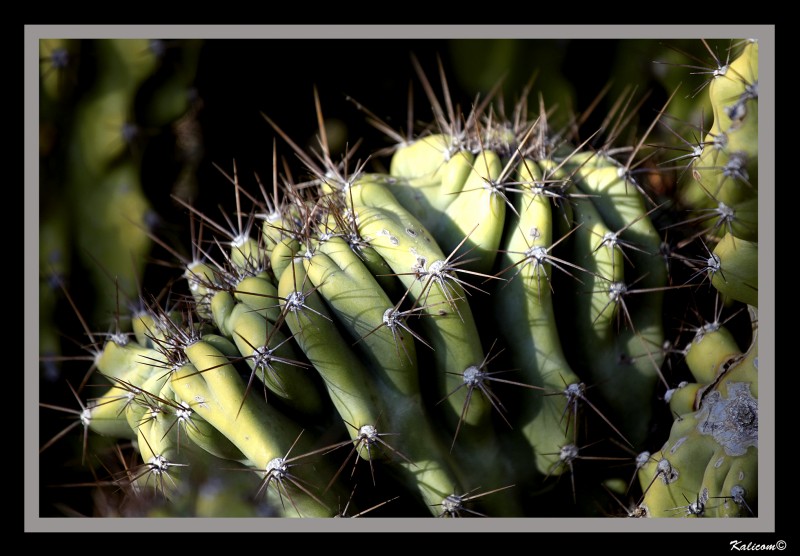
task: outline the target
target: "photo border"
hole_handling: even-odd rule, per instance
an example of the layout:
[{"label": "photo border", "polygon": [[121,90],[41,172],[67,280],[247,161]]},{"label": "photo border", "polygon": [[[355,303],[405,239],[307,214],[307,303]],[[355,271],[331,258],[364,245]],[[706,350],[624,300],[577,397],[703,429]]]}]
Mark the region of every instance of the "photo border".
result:
[{"label": "photo border", "polygon": [[775,143],[775,26],[767,25],[363,25],[26,25],[24,34],[25,138],[24,160],[25,168],[25,253],[24,270],[25,298],[24,425],[25,481],[24,526],[26,532],[137,532],[269,532],[362,532],[366,523],[343,519],[219,518],[39,518],[39,438],[38,301],[38,213],[39,199],[38,118],[39,40],[45,38],[137,38],[270,39],[337,38],[382,39],[598,39],[754,38],[759,40],[759,258],[759,422],[759,517],[742,519],[713,519],[495,518],[476,520],[441,520],[426,518],[367,518],[369,532],[725,532],[747,537],[747,533],[774,532],[776,527],[775,466],[775,368],[774,229],[766,223],[774,223]]}]

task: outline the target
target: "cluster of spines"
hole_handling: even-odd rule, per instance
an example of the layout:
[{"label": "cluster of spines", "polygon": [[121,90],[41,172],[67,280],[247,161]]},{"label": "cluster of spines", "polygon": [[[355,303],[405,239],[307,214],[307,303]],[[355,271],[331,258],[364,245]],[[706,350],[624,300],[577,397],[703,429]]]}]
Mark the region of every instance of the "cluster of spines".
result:
[{"label": "cluster of spines", "polygon": [[[696,327],[681,353],[692,380],[682,381],[665,396],[675,420],[666,443],[640,467],[639,476],[644,494],[639,508],[648,516],[753,516],[757,513],[758,476],[758,214],[758,41],[749,40],[732,46],[724,62],[717,57],[708,82],[708,95],[713,111],[713,124],[701,143],[693,149],[680,201],[700,216],[689,220],[699,231],[688,235],[682,244],[702,243],[704,256],[688,264],[696,270],[691,279],[701,278],[718,297],[714,305],[714,317]],[[752,330],[735,336],[720,316],[725,306],[746,308]]]}]

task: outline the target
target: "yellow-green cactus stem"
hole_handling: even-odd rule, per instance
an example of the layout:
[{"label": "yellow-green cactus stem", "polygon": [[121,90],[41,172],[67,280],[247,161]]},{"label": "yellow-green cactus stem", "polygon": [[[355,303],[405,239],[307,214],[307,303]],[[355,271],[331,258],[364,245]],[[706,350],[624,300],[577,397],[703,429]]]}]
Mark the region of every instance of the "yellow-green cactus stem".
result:
[{"label": "yellow-green cactus stem", "polygon": [[137,431],[138,448],[143,461],[133,473],[139,486],[147,486],[166,499],[174,500],[187,494],[194,486],[193,479],[210,469],[232,468],[232,460],[220,458],[211,451],[203,449],[189,440],[185,432],[191,429],[186,422],[176,422],[176,420],[189,420],[178,408],[178,413],[171,411],[171,407],[165,404],[160,412],[141,424]]},{"label": "yellow-green cactus stem", "polygon": [[300,249],[300,244],[296,239],[286,238],[275,244],[270,255],[270,265],[277,280],[280,281],[285,270],[292,265],[292,261],[296,252]]},{"label": "yellow-green cactus stem", "polygon": [[74,187],[82,194],[95,188],[88,178],[93,176],[95,180],[104,174],[114,161],[121,159],[129,147],[125,135],[129,128],[131,92],[122,89],[98,92],[84,100],[75,110],[74,140],[70,147],[70,160],[74,173]]},{"label": "yellow-green cactus stem", "polygon": [[[385,177],[368,175],[351,186],[351,196],[358,219],[360,232],[392,268],[408,290],[408,297],[425,317],[420,320],[420,327],[432,347],[440,395],[447,398],[447,404],[460,422],[469,425],[486,424],[491,403],[481,395],[472,397],[466,410],[467,393],[462,374],[471,367],[480,365],[485,358],[479,334],[464,290],[451,269],[447,268],[449,262],[427,229],[399,203],[385,186]],[[423,375],[419,378],[423,383],[430,378]]]},{"label": "yellow-green cactus stem", "polygon": [[233,293],[235,299],[248,307],[252,310],[264,315],[269,321],[273,323],[277,322],[281,315],[280,304],[277,287],[270,279],[264,276],[247,276],[237,284]]},{"label": "yellow-green cactus stem", "polygon": [[190,292],[195,302],[197,315],[204,319],[212,319],[212,312],[210,306],[211,300],[217,290],[215,286],[219,285],[217,275],[212,266],[202,261],[192,261],[185,266],[184,277],[187,281]]},{"label": "yellow-green cactus stem", "polygon": [[241,357],[243,356],[254,374],[269,391],[291,407],[305,415],[319,415],[324,407],[321,394],[307,367],[299,358],[288,338],[282,331],[264,317],[240,302],[233,309],[229,319],[232,338]]},{"label": "yellow-green cactus stem", "polygon": [[[615,405],[618,413],[636,421],[647,417],[647,409],[651,404],[650,397],[646,394],[652,391],[654,382],[652,371],[643,374],[628,371],[625,354],[616,344],[621,330],[630,325],[629,302],[625,298],[627,289],[625,259],[617,234],[607,228],[591,200],[584,198],[572,199],[576,227],[573,234],[573,260],[580,261],[586,273],[576,275],[578,296],[575,305],[575,316],[573,323],[579,339],[579,350],[588,350],[579,368],[585,371],[584,380],[591,380],[608,399],[618,398]],[[618,425],[611,424],[621,420],[615,416],[609,416],[611,426],[627,442],[631,442],[616,426],[633,431],[642,438],[642,427],[631,427],[623,422]],[[598,347],[606,351],[619,354],[618,365],[613,365],[601,360],[599,364],[596,358]],[[656,349],[656,344],[649,348]],[[623,413],[626,408],[629,414]]]},{"label": "yellow-green cactus stem", "polygon": [[[181,399],[188,400],[194,410],[232,442],[265,477],[279,482],[286,477],[286,459],[302,431],[297,424],[265,403],[262,397],[246,395],[246,388],[232,364],[222,362],[224,358],[218,350],[200,340],[185,347],[184,351],[190,362],[174,372],[171,377],[171,388]],[[293,492],[291,506],[286,508],[286,516],[331,517],[332,511],[316,494],[310,495],[300,488]],[[297,471],[305,480],[321,489],[319,478],[314,479],[315,471],[319,473],[318,462],[310,462]],[[301,455],[308,446],[303,442],[297,449]]]},{"label": "yellow-green cactus stem", "polygon": [[437,218],[452,200],[452,196],[444,194],[441,189],[444,177],[449,176],[447,181],[451,186],[463,184],[471,168],[471,156],[454,145],[455,138],[442,134],[435,134],[420,138],[409,144],[401,146],[392,157],[389,174],[400,182],[389,181],[388,185],[399,201],[425,225],[438,226]]},{"label": "yellow-green cactus stem", "polygon": [[[541,475],[557,475],[563,471],[558,455],[561,446],[572,438],[576,425],[573,403],[582,404],[580,399],[568,399],[567,391],[570,386],[582,384],[565,357],[556,323],[551,294],[552,265],[544,255],[553,244],[553,217],[551,201],[543,190],[532,187],[519,196],[517,211],[520,217],[512,217],[513,227],[504,244],[500,262],[505,271],[501,276],[509,275],[507,282],[497,286],[493,295],[496,319],[505,339],[513,362],[522,376],[522,382],[542,390],[532,394],[524,403],[518,426],[533,451],[532,460],[533,468]],[[529,164],[520,167],[520,183],[537,183],[535,165]]]},{"label": "yellow-green cactus stem", "polygon": [[577,197],[572,200],[572,206],[575,230],[572,234],[574,256],[571,260],[580,261],[584,272],[575,272],[576,287],[580,292],[577,305],[577,326],[581,331],[582,341],[589,345],[603,344],[612,341],[624,316],[624,311],[613,299],[615,284],[625,284],[625,263],[621,247],[617,243],[614,233],[606,226],[590,199]]},{"label": "yellow-green cactus stem", "polygon": [[743,153],[706,146],[702,154],[696,162],[694,191],[696,199],[691,201],[695,209],[691,218],[704,221],[704,228],[717,237],[726,232],[734,231],[736,236],[751,240],[758,240],[758,196],[755,179],[757,172],[757,158],[749,157]]},{"label": "yellow-green cactus stem", "polygon": [[272,262],[272,252],[275,246],[285,240],[292,238],[295,231],[299,229],[298,224],[303,220],[301,216],[301,207],[294,204],[289,204],[285,206],[280,206],[277,202],[275,207],[270,207],[270,212],[260,215],[260,217],[263,221],[261,225],[262,245],[266,255]]},{"label": "yellow-green cactus stem", "polygon": [[258,240],[244,236],[235,237],[231,242],[229,259],[234,268],[244,275],[261,272],[266,268],[267,262],[264,252]]},{"label": "yellow-green cactus stem", "polygon": [[[488,272],[492,266],[503,230],[507,200],[501,190],[503,184],[499,183],[504,171],[503,163],[497,154],[485,149],[474,155],[466,151],[450,152],[454,139],[444,135],[434,135],[420,139],[411,145],[400,148],[394,155],[391,167],[391,176],[397,180],[388,180],[387,185],[396,198],[409,212],[413,213],[435,238],[444,251],[450,252],[460,247],[464,254],[469,254],[465,267],[476,272]],[[430,175],[423,174],[428,168]]]},{"label": "yellow-green cactus stem", "polygon": [[[359,428],[366,426],[378,427],[381,412],[378,408],[378,395],[370,381],[365,379],[369,374],[360,360],[333,324],[333,319],[307,276],[302,260],[293,262],[284,272],[278,286],[283,308],[286,313],[285,319],[301,350],[319,373],[338,413],[345,422],[350,424],[348,432],[353,440],[359,439]],[[369,460],[370,454],[365,450],[360,451],[361,456]]]},{"label": "yellow-green cactus stem", "polygon": [[215,293],[211,299],[210,306],[213,321],[222,335],[231,338],[233,337],[231,318],[234,309],[237,305],[236,299],[228,290],[220,290]]},{"label": "yellow-green cactus stem", "polygon": [[[245,464],[251,463],[235,444],[196,412],[193,406],[202,403],[195,400],[188,402],[181,399],[174,391],[171,380],[166,382],[161,392],[162,396],[174,402],[171,406],[171,427],[178,427],[178,443],[188,441],[193,445],[220,459],[239,462]],[[204,335],[204,341],[209,341],[208,337]]]},{"label": "yellow-green cactus stem", "polygon": [[203,341],[211,345],[216,349],[230,361],[233,361],[241,358],[241,354],[237,346],[230,338],[216,334],[207,332],[202,334]]},{"label": "yellow-green cactus stem", "polygon": [[[661,238],[649,218],[644,198],[621,165],[608,158],[587,153],[572,154],[564,168],[566,172],[574,172],[574,182],[581,194],[588,195],[607,227],[619,234],[619,238],[612,237],[615,249],[623,249],[637,275],[625,274],[625,282],[614,282],[609,285],[610,300],[617,306],[622,324],[617,332],[605,342],[598,344],[577,345],[585,351],[584,362],[597,381],[597,387],[608,400],[615,414],[614,420],[631,443],[638,444],[646,437],[652,406],[649,401],[658,379],[664,381],[660,371],[664,356],[662,349],[664,334],[662,318],[663,308],[663,293],[667,286],[666,269],[657,255],[661,245]],[[578,253],[577,260],[587,255]],[[613,376],[616,380],[605,380]]]},{"label": "yellow-green cactus stem", "polygon": [[[442,192],[454,198],[445,211],[446,218],[440,220],[441,230],[433,232],[443,250],[451,253],[458,247],[469,258],[464,267],[477,272],[488,272],[492,267],[502,236],[508,202],[503,191],[505,184],[501,183],[504,170],[503,163],[496,153],[484,150],[477,154],[471,164],[472,169],[458,192]],[[443,185],[449,181],[450,176],[446,176]]]},{"label": "yellow-green cactus stem", "polygon": [[125,417],[131,429],[135,430],[143,424],[159,416],[163,409],[163,403],[159,398],[159,394],[164,386],[169,380],[170,376],[169,372],[162,369],[155,369],[139,388],[133,388],[135,395],[130,403],[126,404],[125,409]]},{"label": "yellow-green cactus stem", "polygon": [[734,357],[740,354],[741,350],[729,329],[717,323],[708,323],[700,328],[685,350],[685,360],[697,382],[703,384],[710,384],[718,377],[724,365]]},{"label": "yellow-green cactus stem", "polygon": [[98,78],[90,94],[77,107],[75,128],[76,138],[73,144],[77,172],[86,173],[84,178],[76,178],[75,185],[86,191],[93,188],[91,181],[104,173],[110,163],[121,155],[128,147],[123,135],[132,115],[134,97],[143,80],[157,68],[158,60],[147,40],[133,39],[96,40],[97,63],[101,69],[97,74]]},{"label": "yellow-green cactus stem", "polygon": [[152,41],[148,39],[105,39],[96,42],[98,55],[101,60],[101,65],[107,70],[99,78],[100,88],[124,87],[135,91],[134,84],[138,85],[154,72],[159,63],[159,54],[157,50],[152,48]]},{"label": "yellow-green cactus stem", "polygon": [[178,495],[186,477],[186,469],[189,465],[189,459],[186,454],[181,455],[176,439],[176,432],[170,431],[166,425],[165,420],[153,418],[144,423],[136,429],[139,449],[143,462],[134,472],[135,484],[142,489],[150,489],[165,499],[170,499]]},{"label": "yellow-green cactus stem", "polygon": [[165,362],[163,355],[153,348],[147,348],[136,342],[119,343],[113,340],[109,340],[105,343],[102,351],[96,361],[97,368],[103,375],[116,379],[125,380],[141,386],[139,380],[129,380],[133,372],[139,374],[144,380],[150,376],[154,370]]},{"label": "yellow-green cactus stem", "polygon": [[[302,256],[282,276],[279,286],[279,292],[285,301],[286,321],[306,356],[314,365],[324,380],[332,401],[345,424],[360,457],[368,460],[389,458],[393,464],[403,470],[404,481],[416,489],[427,503],[440,502],[457,480],[451,469],[451,463],[443,451],[436,434],[430,427],[418,392],[403,393],[389,381],[379,379],[371,374],[355,351],[348,346],[349,342],[337,332],[334,324],[335,318],[323,304],[311,280],[306,281],[305,263],[312,272],[322,271],[325,276],[322,259],[313,255],[308,262]],[[396,361],[397,357],[393,344],[388,352]],[[340,244],[344,250],[350,248]]]},{"label": "yellow-green cactus stem", "polygon": [[136,343],[141,346],[151,349],[156,348],[156,342],[164,338],[163,330],[157,318],[152,312],[145,310],[140,310],[131,315],[131,327]]},{"label": "yellow-green cactus stem", "polygon": [[681,415],[692,412],[697,409],[697,404],[699,403],[701,390],[705,387],[705,384],[697,382],[691,383],[683,381],[674,388],[665,391],[664,400],[669,404],[669,408],[673,415]]},{"label": "yellow-green cactus stem", "polygon": [[[677,417],[670,432],[670,436],[660,453],[662,459],[656,458],[640,469],[639,477],[644,493],[643,505],[650,517],[677,517],[688,514],[694,517],[741,516],[751,515],[757,499],[758,427],[758,349],[757,334],[747,352],[728,355],[726,362],[717,367],[717,374],[705,390],[700,391],[698,408]],[[729,351],[728,341],[718,342],[712,334],[701,339],[700,344],[708,340],[707,351],[717,353],[710,358],[721,361]],[[698,369],[694,359],[688,361],[691,370],[699,376],[709,375],[704,361]]]},{"label": "yellow-green cactus stem", "polygon": [[716,265],[709,270],[711,277],[711,282],[718,291],[727,297],[754,307],[758,307],[758,243],[737,238],[730,234],[726,234],[713,249],[713,258]]},{"label": "yellow-green cactus stem", "polygon": [[733,231],[736,236],[752,241],[757,241],[758,129],[758,41],[746,41],[738,55],[731,63],[720,67],[714,72],[708,91],[713,111],[713,124],[703,142],[703,152],[694,165],[693,179],[685,184],[681,191],[682,203],[699,211],[716,211],[717,218],[709,219],[705,227],[718,237],[724,233]]},{"label": "yellow-green cactus stem", "polygon": [[430,134],[416,139],[406,144],[401,145],[395,152],[391,160],[390,175],[412,179],[439,176],[444,164],[451,159],[454,154],[462,151],[457,144],[457,139],[449,135],[443,134]]},{"label": "yellow-green cactus stem", "polygon": [[326,185],[323,189],[326,193],[325,200],[330,201],[329,214],[322,227],[323,231],[318,234],[318,241],[323,243],[332,237],[339,237],[345,240],[349,246],[371,273],[382,289],[391,298],[396,299],[403,295],[403,289],[401,283],[393,273],[391,268],[381,256],[361,236],[358,230],[357,217],[349,208],[350,204],[348,199],[349,191],[349,186],[343,191],[334,191]]},{"label": "yellow-green cactus stem", "polygon": [[416,351],[412,335],[383,324],[387,311],[394,311],[394,305],[367,268],[342,238],[333,237],[318,244],[312,257],[303,259],[304,268],[311,282],[327,303],[338,320],[350,334],[351,342],[365,355],[367,363],[377,375],[406,395],[417,393],[419,389]]},{"label": "yellow-green cactus stem", "polygon": [[135,403],[134,399],[135,393],[131,388],[114,385],[99,397],[88,400],[86,407],[89,411],[88,418],[88,427],[94,433],[114,438],[125,439],[136,439],[136,433],[130,426],[126,417],[126,408],[129,403]]},{"label": "yellow-green cactus stem", "polygon": [[709,96],[713,108],[714,124],[709,133],[724,132],[728,137],[728,145],[733,152],[744,152],[749,156],[757,156],[758,149],[757,134],[758,127],[757,92],[759,70],[758,41],[752,40],[746,42],[738,56],[727,67],[723,75],[716,76],[709,86]]},{"label": "yellow-green cactus stem", "polygon": [[[81,201],[76,207],[76,220],[81,223],[76,234],[76,240],[87,261],[87,266],[91,271],[101,302],[100,312],[112,313],[118,289],[130,299],[136,298],[138,284],[135,279],[143,272],[146,256],[152,243],[147,222],[152,209],[141,188],[139,166],[132,161],[126,161],[90,181],[93,188],[80,194]],[[108,280],[109,275],[118,277],[115,281]]]},{"label": "yellow-green cactus stem", "polygon": [[221,459],[243,463],[251,463],[231,441],[218,430],[198,415],[191,416],[191,422],[185,426],[185,436],[195,445],[209,453]]}]

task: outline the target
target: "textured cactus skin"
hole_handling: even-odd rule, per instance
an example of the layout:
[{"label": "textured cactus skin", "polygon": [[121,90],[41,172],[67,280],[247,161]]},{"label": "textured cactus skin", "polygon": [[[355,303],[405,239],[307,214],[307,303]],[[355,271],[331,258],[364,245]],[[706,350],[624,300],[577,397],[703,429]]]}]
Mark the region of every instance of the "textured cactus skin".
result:
[{"label": "textured cactus skin", "polygon": [[[81,421],[92,435],[132,442],[141,463],[136,477],[114,477],[114,485],[161,501],[148,515],[338,517],[355,484],[363,495],[348,512],[356,513],[375,501],[371,492],[406,497],[414,515],[467,516],[470,501],[478,515],[515,517],[547,513],[547,500],[559,499],[575,513],[589,507],[582,493],[598,491],[598,477],[582,481],[593,450],[618,456],[611,444],[637,449],[664,442],[650,435],[667,357],[664,294],[671,282],[661,252],[664,237],[652,214],[656,207],[620,157],[590,146],[528,139],[553,132],[544,121],[512,125],[492,112],[496,127],[469,127],[463,135],[424,132],[395,150],[386,172],[346,171],[322,153],[323,172],[308,163],[311,179],[296,187],[289,178],[275,188],[284,200],[277,208],[254,201],[246,239],[219,234],[192,260],[184,259],[178,309],[160,309],[160,301],[143,299],[129,338],[113,337],[94,355],[98,374],[110,383],[99,395],[88,397]],[[643,495],[638,507],[647,517],[749,517],[757,512],[757,299],[757,181],[730,175],[720,161],[743,156],[749,177],[757,173],[757,97],[751,99],[747,83],[757,82],[757,44],[750,43],[728,69],[727,80],[709,86],[715,120],[679,201],[693,210],[732,208],[736,216],[721,226],[705,223],[699,235],[712,255],[698,291],[720,293],[728,304],[750,305],[754,324],[750,348],[740,350],[741,336],[716,322],[703,326],[680,356],[694,380],[669,391],[669,407],[676,417],[667,440],[634,474]],[[137,227],[121,233],[142,259],[151,238]],[[137,167],[118,163],[107,178],[115,183],[137,181]],[[185,108],[168,103],[151,111],[152,121],[169,121]],[[127,203],[142,222],[148,206],[139,193]],[[204,498],[195,492],[218,485],[231,485],[227,495]],[[226,222],[247,218],[237,182],[237,214]],[[223,229],[212,218],[192,213],[213,231]],[[609,471],[610,482],[627,483],[626,472]],[[734,154],[711,141],[725,134]],[[130,73],[140,78],[153,69],[135,66]],[[742,111],[730,107],[730,98],[742,99]],[[58,234],[44,234],[43,245],[54,243]],[[103,156],[94,154],[90,164],[102,164]]]},{"label": "textured cactus skin", "polygon": [[758,435],[758,237],[757,233],[758,109],[758,42],[748,40],[741,52],[709,86],[709,96],[713,110],[714,120],[693,173],[683,190],[688,203],[698,208],[718,209],[719,219],[706,224],[706,240],[715,243],[705,271],[711,283],[727,301],[745,303],[749,308],[753,330],[752,342],[745,354],[741,353],[731,333],[717,321],[702,325],[685,350],[686,362],[697,383],[684,386],[686,392],[672,398],[670,404],[676,416],[669,438],[660,453],[638,471],[645,495],[641,507],[651,516],[689,515],[695,517],[724,517],[753,515],[757,505]]},{"label": "textured cactus skin", "polygon": [[[651,517],[665,517],[687,515],[695,517],[731,517],[752,515],[758,499],[758,351],[757,334],[747,352],[731,353],[730,337],[723,327],[700,333],[688,348],[689,366],[701,382],[710,375],[709,369],[713,367],[712,381],[698,384],[699,388],[684,387],[696,393],[690,405],[682,407],[677,403],[671,405],[677,416],[666,445],[638,473],[645,495],[640,507]],[[703,351],[703,355],[694,357],[691,352]],[[703,505],[692,508],[686,506],[699,503]],[[725,337],[719,342],[718,335]]]},{"label": "textured cactus skin", "polygon": [[727,234],[757,244],[758,238],[758,41],[747,41],[740,54],[729,64],[723,68],[724,74],[712,78],[708,93],[713,111],[713,123],[702,143],[702,152],[693,164],[692,179],[687,181],[682,189],[682,199],[686,206],[698,211],[707,211],[715,217],[707,217],[706,227],[712,235],[720,237]]}]

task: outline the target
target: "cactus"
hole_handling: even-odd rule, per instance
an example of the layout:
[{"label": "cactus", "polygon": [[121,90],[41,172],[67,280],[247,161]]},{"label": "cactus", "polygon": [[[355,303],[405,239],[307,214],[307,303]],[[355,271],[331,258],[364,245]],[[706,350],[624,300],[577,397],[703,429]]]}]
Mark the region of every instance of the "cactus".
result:
[{"label": "cactus", "polygon": [[[267,123],[302,163],[302,180],[278,171],[277,145],[273,147],[273,184],[269,195],[259,179],[253,188],[220,167],[219,181],[232,187],[237,211],[220,219],[179,198],[192,223],[192,258],[151,233],[143,234],[178,258],[179,278],[166,298],[142,298],[130,319],[130,332],[113,334],[103,341],[84,324],[96,377],[104,381],[104,393],[90,397],[74,389],[80,410],[41,405],[75,414],[74,426],[108,443],[84,442],[82,455],[125,440],[136,463],[110,475],[107,482],[142,506],[145,515],[272,515],[286,517],[329,517],[395,509],[397,515],[506,517],[598,514],[586,496],[610,485],[642,489],[635,514],[653,517],[757,516],[757,181],[757,43],[748,41],[708,88],[715,121],[694,156],[676,200],[650,189],[647,147],[669,107],[671,96],[627,148],[616,146],[632,115],[616,108],[605,128],[587,138],[551,126],[545,106],[531,114],[524,98],[509,118],[491,95],[464,112],[452,102],[443,70],[441,100],[418,62],[415,66],[435,121],[418,133],[405,135],[370,115],[377,127],[402,140],[380,168],[353,162],[355,151],[347,149],[340,163],[334,159],[316,89],[317,148],[307,149],[281,127],[284,115],[263,114]],[[700,312],[718,296],[723,299],[712,323],[702,323],[684,349],[672,349],[674,300],[695,299]],[[721,310],[749,305],[752,328],[743,334],[736,311],[730,327],[720,320]],[[663,395],[674,418],[667,442],[652,433],[666,409],[654,402]],[[151,118],[164,122],[182,110],[153,106]],[[606,465],[603,460],[635,464],[634,478]],[[232,485],[227,498],[202,499],[198,493],[217,492],[219,484]],[[666,231],[682,235],[675,253],[667,251]],[[676,388],[674,364],[692,376]],[[107,176],[133,171],[138,168],[119,164]],[[686,283],[675,283],[675,275],[689,274]],[[86,159],[103,166],[98,153]],[[683,218],[686,209],[702,216]]]},{"label": "cactus", "polygon": [[742,353],[733,335],[717,318],[700,326],[684,351],[687,364],[695,380],[670,393],[670,406],[676,418],[666,444],[638,471],[645,495],[640,506],[647,515],[732,516],[754,515],[757,510],[758,428],[758,246],[756,205],[757,201],[758,137],[758,42],[748,41],[734,60],[717,68],[708,87],[714,120],[683,191],[683,201],[697,210],[710,210],[717,218],[702,222],[699,238],[714,245],[702,272],[727,303],[740,302],[749,307],[753,332],[750,346]]},{"label": "cactus", "polygon": [[697,382],[681,384],[669,397],[670,407],[677,417],[669,438],[658,454],[652,454],[638,472],[645,494],[640,506],[646,515],[657,517],[686,515],[693,517],[723,517],[756,515],[758,490],[757,474],[758,454],[758,355],[757,333],[746,353],[740,353],[731,333],[717,322],[703,325],[686,349],[687,362]]},{"label": "cactus", "polygon": [[[40,42],[41,60],[41,126],[47,141],[40,144],[43,163],[41,219],[45,228],[60,225],[62,244],[58,252],[59,262],[42,266],[43,274],[67,281],[70,275],[64,274],[72,259],[91,276],[95,291],[93,321],[107,320],[116,311],[119,295],[125,303],[136,299],[152,244],[150,233],[158,219],[154,207],[155,196],[148,194],[143,176],[145,160],[144,151],[155,136],[189,113],[192,101],[190,88],[195,69],[198,44],[187,41],[181,48],[180,71],[172,72],[166,81],[159,73],[165,65],[174,63],[174,57],[167,57],[165,41],[138,39],[114,39],[90,41],[44,39]],[[43,245],[52,259],[55,255],[54,245]]]}]

